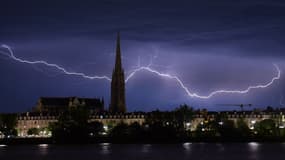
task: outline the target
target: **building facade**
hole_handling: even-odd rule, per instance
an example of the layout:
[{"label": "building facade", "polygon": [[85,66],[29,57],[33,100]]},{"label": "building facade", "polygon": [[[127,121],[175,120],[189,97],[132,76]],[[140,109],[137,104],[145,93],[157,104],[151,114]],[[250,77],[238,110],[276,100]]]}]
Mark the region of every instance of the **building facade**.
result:
[{"label": "building facade", "polygon": [[[35,136],[40,137],[49,137],[51,136],[51,132],[49,128],[49,126],[53,123],[58,122],[58,115],[47,114],[37,113],[31,113],[27,112],[18,116],[17,120],[17,124],[16,128],[18,132],[18,136],[21,137],[25,137],[34,136],[36,135],[30,135],[29,136],[28,131],[33,128],[37,128],[40,131],[38,135]],[[130,113],[128,114],[91,114],[89,120],[87,121],[92,122],[101,122],[103,125],[105,130],[108,131],[110,128],[115,126],[121,123],[130,124],[135,123],[135,122],[141,125],[143,125],[145,121],[145,115],[141,114],[138,114]]]},{"label": "building facade", "polygon": [[[285,119],[284,112],[261,112],[257,113],[252,111],[240,112],[234,112],[228,111],[230,112],[213,112],[206,115],[206,116],[202,114],[196,114],[194,115],[192,120],[188,124],[190,125],[186,125],[188,130],[194,131],[196,130],[198,125],[201,125],[203,130],[203,125],[204,125],[209,122],[217,119],[221,114],[225,115],[223,119],[233,121],[236,127],[239,120],[243,120],[251,130],[255,130],[254,129],[255,124],[259,122],[268,119],[274,120],[276,127],[280,128],[284,128],[285,126]],[[223,120],[222,120],[218,123],[223,126]]]},{"label": "building facade", "polygon": [[[18,116],[18,122],[16,128],[18,132],[18,136],[25,137],[29,136],[27,131],[32,128],[37,128],[41,130],[40,134],[37,136],[46,137],[52,136],[51,135],[50,131],[46,130],[51,123],[57,122],[58,116],[49,114],[44,115],[39,113],[26,113]],[[226,112],[225,115],[227,120],[232,120],[236,126],[238,120],[243,119],[246,124],[248,125],[249,129],[253,130],[255,124],[263,120],[270,119],[274,120],[276,127],[285,128],[285,116],[283,112],[278,112],[270,113],[262,112],[258,113],[250,112]],[[108,127],[112,126],[113,127],[120,123],[131,124],[136,122],[141,125],[145,123],[147,118],[147,114],[141,114],[143,113],[138,114],[134,113],[118,114],[104,113],[106,114],[96,114],[90,115],[89,122],[96,122],[94,121],[100,122],[104,125],[104,129],[108,130]],[[197,130],[198,126],[202,126],[201,130],[205,124],[216,119],[216,118],[221,113],[213,112],[206,115],[201,114],[197,114],[193,115],[193,119],[190,121],[184,124],[186,130],[193,131]],[[222,121],[218,123],[222,125]],[[169,122],[165,122],[166,125]]]}]

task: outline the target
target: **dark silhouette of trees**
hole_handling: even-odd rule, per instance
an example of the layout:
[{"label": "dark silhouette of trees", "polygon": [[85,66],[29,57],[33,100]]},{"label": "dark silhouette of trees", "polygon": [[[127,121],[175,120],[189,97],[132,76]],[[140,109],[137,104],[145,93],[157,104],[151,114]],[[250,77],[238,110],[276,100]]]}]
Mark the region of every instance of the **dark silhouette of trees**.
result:
[{"label": "dark silhouette of trees", "polygon": [[174,122],[176,122],[176,124],[180,131],[181,130],[185,130],[186,126],[185,127],[186,123],[191,122],[192,118],[193,120],[193,115],[194,113],[193,108],[190,107],[185,104],[184,105],[180,105],[180,107],[175,109],[173,112],[174,116]]},{"label": "dark silhouette of trees", "polygon": [[214,121],[204,121],[206,122],[202,122],[199,124],[197,126],[194,136],[198,138],[202,138],[213,137],[220,136],[220,133],[218,131],[218,124]]},{"label": "dark silhouette of trees", "polygon": [[54,139],[58,142],[62,142],[66,143],[71,142],[83,142],[87,140],[89,136],[88,127],[89,112],[87,108],[82,106],[78,106],[76,107],[70,108],[69,110],[61,114],[58,120],[58,122],[51,124],[52,131],[52,135]]},{"label": "dark silhouette of trees", "polygon": [[129,125],[129,129],[130,137],[133,139],[139,139],[145,136],[146,135],[145,132],[144,128],[139,123],[135,122]]},{"label": "dark silhouette of trees", "polygon": [[250,129],[247,124],[243,118],[239,118],[237,121],[237,131],[240,136],[245,137],[250,137],[251,135],[252,134]]},{"label": "dark silhouette of trees", "polygon": [[219,123],[223,122],[222,123],[227,120],[228,120],[228,116],[227,113],[223,112],[218,113],[215,117],[215,122]]},{"label": "dark silhouette of trees", "polygon": [[219,113],[216,115],[214,120],[201,122],[197,127],[196,131],[195,132],[195,136],[201,138],[213,138],[217,137],[226,140],[233,140],[245,138],[251,136],[251,132],[244,120],[242,118],[238,119],[236,123],[232,120],[229,120],[226,113]]},{"label": "dark silhouette of trees", "polygon": [[124,123],[119,123],[121,124],[116,125],[111,131],[109,135],[111,135],[109,136],[115,138],[119,139],[123,138],[124,139],[129,136],[129,127],[128,125]]},{"label": "dark silhouette of trees", "polygon": [[15,114],[1,114],[0,117],[0,130],[4,135],[6,137],[16,136],[17,134],[17,130],[15,128],[17,124],[17,115]]},{"label": "dark silhouette of trees", "polygon": [[237,131],[237,128],[235,126],[234,121],[230,120],[224,120],[223,123],[220,123],[218,129],[219,134],[220,132],[221,137],[225,138],[226,139],[235,138],[240,136]]},{"label": "dark silhouette of trees", "polygon": [[258,136],[264,137],[268,137],[277,136],[278,134],[278,128],[277,128],[275,123],[274,120],[270,119],[266,119],[256,123],[254,127],[255,130]]},{"label": "dark silhouette of trees", "polygon": [[172,124],[165,125],[165,124],[158,122],[151,124],[147,130],[146,129],[147,133],[150,139],[161,141],[159,140],[175,139],[177,136],[178,131],[177,131],[176,127]]},{"label": "dark silhouette of trees", "polygon": [[88,123],[88,131],[90,136],[94,136],[96,137],[100,135],[104,130],[103,125],[101,122],[95,121],[96,122],[92,122]]},{"label": "dark silhouette of trees", "polygon": [[144,131],[143,126],[136,122],[133,123],[129,125],[125,124],[126,123],[121,123],[115,126],[111,131],[109,135],[112,137],[119,138],[125,138],[127,137],[131,139],[142,138],[143,135],[144,137]]},{"label": "dark silhouette of trees", "polygon": [[39,135],[40,131],[40,129],[36,128],[30,128],[27,132],[28,135]]}]

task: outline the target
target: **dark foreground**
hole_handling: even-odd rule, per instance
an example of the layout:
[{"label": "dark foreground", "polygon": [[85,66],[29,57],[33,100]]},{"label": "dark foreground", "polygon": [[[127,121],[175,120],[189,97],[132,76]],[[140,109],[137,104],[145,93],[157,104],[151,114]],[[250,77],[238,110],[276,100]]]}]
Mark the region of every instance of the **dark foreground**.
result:
[{"label": "dark foreground", "polygon": [[131,160],[135,159],[138,160],[157,160],[161,159],[166,160],[187,160],[191,159],[198,160],[251,160],[267,160],[271,159],[278,160],[285,160],[285,143],[255,143],[191,143],[169,144],[111,144],[107,143],[84,145],[53,145],[49,144],[27,145],[0,145],[0,159],[19,160],[17,159],[26,160],[26,159],[33,160],[64,160],[62,159],[71,160],[79,159],[90,160]]}]

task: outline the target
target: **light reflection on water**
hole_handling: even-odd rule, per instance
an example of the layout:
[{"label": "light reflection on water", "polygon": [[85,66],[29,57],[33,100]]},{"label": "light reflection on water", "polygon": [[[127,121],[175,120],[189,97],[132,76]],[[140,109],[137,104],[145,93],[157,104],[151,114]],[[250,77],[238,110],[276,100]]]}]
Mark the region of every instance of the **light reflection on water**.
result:
[{"label": "light reflection on water", "polygon": [[191,153],[192,151],[191,152],[192,148],[191,150],[192,145],[191,147],[192,143],[186,142],[187,143],[183,143],[182,145],[184,149],[184,154],[189,157],[190,155],[191,157]]},{"label": "light reflection on water", "polygon": [[282,145],[283,148],[285,148],[285,142],[283,142]]},{"label": "light reflection on water", "polygon": [[254,152],[258,151],[259,143],[254,142],[250,142],[249,144],[248,142],[249,147],[252,152]]},{"label": "light reflection on water", "polygon": [[225,150],[225,148],[223,144],[221,143],[217,143],[216,145],[218,149],[219,152],[224,152]]},{"label": "light reflection on water", "polygon": [[259,159],[259,155],[258,151],[259,147],[260,144],[256,142],[252,142],[248,143],[248,144],[250,152],[249,157],[252,159]]},{"label": "light reflection on water", "polygon": [[183,143],[183,147],[184,147],[186,151],[190,151],[191,149],[191,143],[187,142],[188,143]]},{"label": "light reflection on water", "polygon": [[38,145],[39,149],[39,153],[43,155],[47,155],[48,153],[49,145],[47,144],[40,144]]},{"label": "light reflection on water", "polygon": [[160,159],[167,160],[171,160],[175,159],[180,160],[186,160],[191,159],[196,160],[200,159],[207,160],[266,160],[270,159],[279,160],[285,160],[285,143],[257,143],[254,142],[250,143],[192,143],[170,144],[114,144],[106,143],[87,145],[52,145],[48,144],[30,145],[0,145],[0,160],[4,159],[11,160],[25,159],[34,160],[44,159],[47,160],[60,160],[67,159],[74,160],[78,159],[91,160],[129,160],[133,159],[140,160],[156,160]]},{"label": "light reflection on water", "polygon": [[149,144],[144,144],[142,147],[142,151],[143,153],[147,153],[150,152],[151,146],[153,145]]},{"label": "light reflection on water", "polygon": [[0,148],[6,147],[8,145],[0,144]]},{"label": "light reflection on water", "polygon": [[0,153],[4,152],[7,146],[8,145],[0,144]]},{"label": "light reflection on water", "polygon": [[110,154],[111,152],[110,147],[110,143],[102,143],[100,144],[101,148],[101,153],[107,155],[105,154]]}]

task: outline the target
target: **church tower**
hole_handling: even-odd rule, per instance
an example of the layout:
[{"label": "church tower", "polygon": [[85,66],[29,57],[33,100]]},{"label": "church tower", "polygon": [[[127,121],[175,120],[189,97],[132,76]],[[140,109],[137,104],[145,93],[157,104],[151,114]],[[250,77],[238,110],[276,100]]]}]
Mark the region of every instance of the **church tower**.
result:
[{"label": "church tower", "polygon": [[116,52],[115,67],[112,74],[111,89],[111,101],[109,109],[111,113],[124,113],[126,112],[125,93],[125,84],[124,71],[122,67],[121,59],[120,40],[120,36],[118,32],[117,39]]}]

